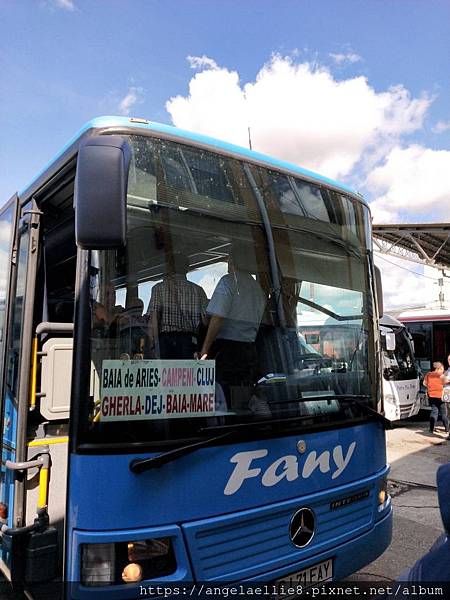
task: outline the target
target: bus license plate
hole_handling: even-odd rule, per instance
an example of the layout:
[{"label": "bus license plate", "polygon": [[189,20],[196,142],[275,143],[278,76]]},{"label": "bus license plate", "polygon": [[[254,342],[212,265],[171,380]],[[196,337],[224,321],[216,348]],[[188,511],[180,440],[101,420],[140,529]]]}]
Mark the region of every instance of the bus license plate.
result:
[{"label": "bus license plate", "polygon": [[327,560],[316,564],[297,572],[284,577],[274,582],[277,590],[277,594],[276,598],[280,600],[287,600],[290,598],[295,598],[297,594],[296,592],[292,593],[298,585],[304,589],[323,582],[332,580],[333,574],[333,568],[332,559]]}]

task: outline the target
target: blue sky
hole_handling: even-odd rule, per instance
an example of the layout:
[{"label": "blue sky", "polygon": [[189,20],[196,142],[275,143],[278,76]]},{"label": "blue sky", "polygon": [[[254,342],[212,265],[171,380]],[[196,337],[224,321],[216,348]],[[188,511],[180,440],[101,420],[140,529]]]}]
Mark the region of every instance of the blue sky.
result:
[{"label": "blue sky", "polygon": [[[245,145],[250,124],[254,148],[306,166],[358,188],[372,204],[374,216],[378,221],[449,221],[450,177],[450,44],[448,32],[450,4],[447,0],[246,0],[110,0],[15,0],[0,3],[0,74],[0,203],[4,202],[17,190],[23,189],[44,165],[87,120],[102,114],[128,114],[192,129]],[[413,289],[424,294],[424,278],[410,276]],[[393,276],[389,286],[395,286],[399,274],[390,266]]]}]

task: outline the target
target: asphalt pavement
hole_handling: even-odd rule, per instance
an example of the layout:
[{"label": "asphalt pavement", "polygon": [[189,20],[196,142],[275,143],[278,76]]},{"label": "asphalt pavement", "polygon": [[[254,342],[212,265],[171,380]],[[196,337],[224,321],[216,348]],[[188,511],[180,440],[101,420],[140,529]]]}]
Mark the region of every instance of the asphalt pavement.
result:
[{"label": "asphalt pavement", "polygon": [[438,503],[436,481],[436,472],[440,465],[450,461],[450,442],[446,440],[447,435],[441,426],[433,435],[428,432],[428,421],[424,420],[398,422],[393,429],[387,431],[387,453],[391,468],[389,479],[389,489],[392,499],[394,510],[392,542],[383,555],[360,571],[348,579],[354,581],[395,581],[403,571],[414,564],[422,555],[426,553],[443,530]]}]

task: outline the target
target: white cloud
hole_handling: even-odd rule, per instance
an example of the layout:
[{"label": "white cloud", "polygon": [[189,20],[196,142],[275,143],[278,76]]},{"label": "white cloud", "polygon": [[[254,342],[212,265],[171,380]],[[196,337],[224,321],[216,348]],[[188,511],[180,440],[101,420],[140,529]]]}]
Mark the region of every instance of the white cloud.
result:
[{"label": "white cloud", "polygon": [[119,102],[118,106],[118,110],[121,115],[129,116],[131,109],[134,105],[142,102],[141,97],[143,93],[143,89],[139,87],[130,87],[125,97]]},{"label": "white cloud", "polygon": [[74,11],[75,10],[75,6],[73,0],[53,0],[53,4],[58,8],[62,8],[62,9],[70,11]]},{"label": "white cloud", "polygon": [[366,186],[377,195],[371,205],[375,221],[382,222],[400,220],[406,221],[411,220],[411,214],[419,221],[432,221],[438,219],[450,220],[450,180],[448,176],[450,169],[450,150],[432,150],[419,145],[412,145],[405,148],[395,147],[388,154],[383,164],[374,169],[367,179]]},{"label": "white cloud", "polygon": [[450,130],[450,121],[439,121],[433,128],[433,132],[438,133],[442,133],[448,130]]},{"label": "white cloud", "polygon": [[352,64],[358,62],[362,60],[361,56],[353,52],[348,52],[346,53],[336,53],[338,54],[330,53],[329,56],[338,64],[342,64],[347,62]]},{"label": "white cloud", "polygon": [[385,207],[375,201],[370,204],[371,213],[373,222],[379,224],[384,224],[402,222],[402,220],[399,215],[397,211],[393,210],[392,211],[392,207]]},{"label": "white cloud", "polygon": [[[376,91],[365,76],[357,76],[337,80],[329,68],[320,65],[317,61],[301,61],[275,55],[260,69],[254,81],[242,83],[238,72],[218,65],[213,59],[206,56],[188,58],[191,67],[197,70],[190,80],[188,93],[171,98],[165,105],[175,125],[247,147],[249,125],[254,149],[295,163],[333,177],[355,182],[374,198],[371,207],[375,222],[401,222],[450,220],[450,179],[446,176],[450,169],[450,151],[429,149],[417,144],[408,143],[404,138],[423,128],[424,118],[434,98],[425,93],[415,98],[402,84]],[[383,273],[386,307],[429,304],[436,300],[438,291],[433,279],[423,277],[423,268],[400,259],[388,257],[395,265],[377,259]],[[350,50],[331,56],[336,64],[357,63],[361,58]],[[434,130],[439,133],[450,129],[450,122],[439,121]],[[210,291],[217,280],[206,276],[203,282]],[[420,272],[411,274],[408,269]]]},{"label": "white cloud", "polygon": [[204,55],[200,57],[188,55],[187,59],[192,69],[199,69],[204,68],[217,69],[219,68],[216,62],[212,59]]},{"label": "white cloud", "polygon": [[376,253],[375,256],[375,263],[380,268],[382,276],[384,306],[385,310],[397,308],[418,307],[423,307],[431,305],[438,299],[439,290],[437,285],[437,281],[439,276],[437,270],[426,268],[424,273],[424,267],[392,256],[384,257]]},{"label": "white cloud", "polygon": [[189,58],[191,65],[200,70],[189,82],[189,95],[172,97],[167,103],[166,107],[175,125],[247,146],[249,125],[251,130],[253,148],[317,171],[332,177],[346,177],[370,149],[375,149],[387,144],[389,148],[397,143],[400,136],[420,128],[431,100],[426,94],[416,99],[401,85],[377,93],[363,76],[337,81],[329,69],[306,62],[296,63],[292,59],[276,55],[261,68],[254,81],[242,85],[237,72],[218,66],[214,60],[206,56]]}]

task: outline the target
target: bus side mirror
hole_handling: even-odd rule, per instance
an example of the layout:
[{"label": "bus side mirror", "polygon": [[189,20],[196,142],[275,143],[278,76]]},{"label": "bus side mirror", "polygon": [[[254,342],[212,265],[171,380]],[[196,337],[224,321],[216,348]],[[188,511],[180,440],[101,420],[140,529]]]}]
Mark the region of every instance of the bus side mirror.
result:
[{"label": "bus side mirror", "polygon": [[379,268],[375,266],[375,281],[377,300],[379,314],[379,318],[383,317],[384,311],[383,298],[382,285],[381,272]]},{"label": "bus side mirror", "polygon": [[396,345],[395,334],[391,332],[387,332],[385,338],[386,336],[386,350],[389,351],[394,351],[396,347]]},{"label": "bus side mirror", "polygon": [[76,242],[79,247],[89,250],[115,248],[125,245],[126,239],[126,206],[128,175],[131,153],[128,143],[122,137],[110,135],[89,138],[80,144],[77,161],[74,197]]}]

